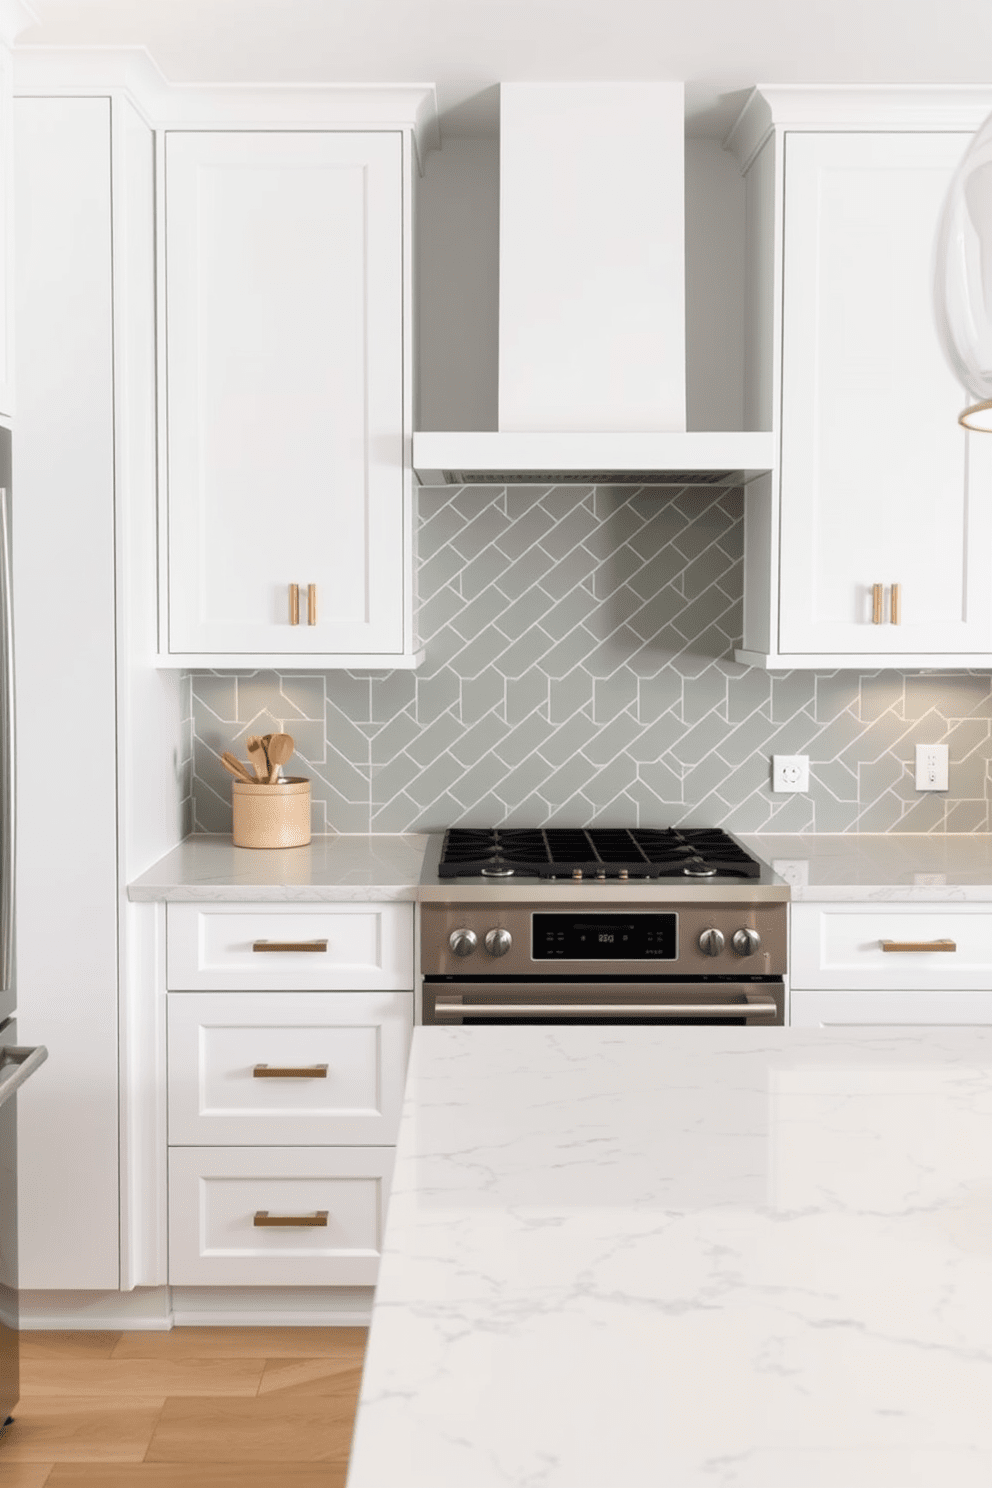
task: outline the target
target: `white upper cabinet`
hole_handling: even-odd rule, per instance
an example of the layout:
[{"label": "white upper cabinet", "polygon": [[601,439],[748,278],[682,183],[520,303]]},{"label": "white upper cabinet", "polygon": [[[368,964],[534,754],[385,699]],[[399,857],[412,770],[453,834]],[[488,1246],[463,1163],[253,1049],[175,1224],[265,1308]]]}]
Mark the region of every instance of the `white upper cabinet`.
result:
[{"label": "white upper cabinet", "polygon": [[290,663],[319,666],[412,664],[412,568],[405,374],[408,262],[404,234],[408,143],[400,130],[388,131],[167,131],[165,138],[165,396],[167,520],[163,661],[225,666]]},{"label": "white upper cabinet", "polygon": [[992,587],[979,581],[992,548],[990,439],[966,433],[956,421],[965,399],[937,344],[930,292],[934,234],[947,186],[968,136],[882,133],[822,135],[791,133],[786,144],[781,484],[781,653],[866,653],[885,658],[911,653],[984,653],[992,647]]},{"label": "white upper cabinet", "polygon": [[967,398],[946,364],[937,339],[932,308],[933,243],[946,188],[969,139],[968,129],[950,129],[925,96],[913,125],[912,101],[901,98],[899,119],[887,116],[884,97],[874,110],[866,89],[851,112],[850,96],[816,110],[804,90],[782,90],[786,127],[772,130],[749,163],[750,251],[753,347],[766,358],[754,377],[779,438],[779,477],[749,489],[747,498],[744,649],[739,658],[776,668],[992,665],[992,592],[984,577],[992,541],[992,438],[965,433],[956,419]]}]

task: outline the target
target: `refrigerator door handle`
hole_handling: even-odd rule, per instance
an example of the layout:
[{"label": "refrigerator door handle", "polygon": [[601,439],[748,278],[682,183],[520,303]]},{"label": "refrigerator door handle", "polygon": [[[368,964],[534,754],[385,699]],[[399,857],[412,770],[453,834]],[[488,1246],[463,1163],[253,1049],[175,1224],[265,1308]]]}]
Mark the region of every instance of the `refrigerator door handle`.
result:
[{"label": "refrigerator door handle", "polygon": [[15,853],[15,749],[13,617],[9,490],[0,488],[0,992],[10,991],[13,987],[14,969],[14,875]]},{"label": "refrigerator door handle", "polygon": [[0,1046],[0,1108],[15,1093],[48,1057],[48,1050],[44,1045],[34,1047]]}]

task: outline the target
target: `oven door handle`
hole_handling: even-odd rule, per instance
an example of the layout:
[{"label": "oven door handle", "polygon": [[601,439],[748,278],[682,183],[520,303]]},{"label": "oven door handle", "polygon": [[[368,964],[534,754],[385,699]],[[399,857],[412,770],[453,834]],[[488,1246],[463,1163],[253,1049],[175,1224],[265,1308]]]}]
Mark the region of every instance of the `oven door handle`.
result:
[{"label": "oven door handle", "polygon": [[605,1016],[621,1018],[652,1016],[691,1016],[695,1018],[738,1016],[776,1016],[777,1005],[773,997],[748,995],[744,1002],[712,1004],[688,1003],[638,1003],[634,1004],[584,1003],[575,1004],[548,1002],[533,1004],[466,1003],[461,1000],[438,997],[434,1004],[435,1016],[508,1018],[523,1017],[543,1017],[552,1022],[556,1017],[589,1016]]}]

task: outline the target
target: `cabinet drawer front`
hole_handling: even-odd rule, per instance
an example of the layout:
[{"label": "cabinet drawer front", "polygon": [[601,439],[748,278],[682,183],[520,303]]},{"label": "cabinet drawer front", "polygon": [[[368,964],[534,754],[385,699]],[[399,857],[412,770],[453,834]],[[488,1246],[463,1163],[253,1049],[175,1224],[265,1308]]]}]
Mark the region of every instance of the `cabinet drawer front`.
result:
[{"label": "cabinet drawer front", "polygon": [[[261,1151],[223,1148],[178,1148],[170,1150],[169,1243],[169,1280],[172,1285],[370,1285],[376,1283],[393,1157],[392,1148],[326,1149],[267,1148]],[[271,1222],[266,1226],[255,1223],[262,1215]]]},{"label": "cabinet drawer front", "polygon": [[[856,905],[792,905],[791,984],[794,989],[922,989],[992,989],[992,910],[986,905],[872,904]],[[951,942],[955,949],[939,949],[941,944]],[[882,942],[889,942],[894,948],[885,952]]]},{"label": "cabinet drawer front", "polygon": [[790,1025],[800,1027],[887,1026],[895,1027],[964,1025],[992,1025],[992,991],[964,991],[946,988],[927,991],[884,990],[796,991],[791,996]]},{"label": "cabinet drawer front", "polygon": [[408,903],[276,906],[175,904],[168,905],[168,985],[170,990],[413,990],[413,905]]},{"label": "cabinet drawer front", "polygon": [[172,1145],[384,1145],[396,1141],[413,1018],[412,993],[242,994],[171,994],[168,1007],[169,1140]]}]

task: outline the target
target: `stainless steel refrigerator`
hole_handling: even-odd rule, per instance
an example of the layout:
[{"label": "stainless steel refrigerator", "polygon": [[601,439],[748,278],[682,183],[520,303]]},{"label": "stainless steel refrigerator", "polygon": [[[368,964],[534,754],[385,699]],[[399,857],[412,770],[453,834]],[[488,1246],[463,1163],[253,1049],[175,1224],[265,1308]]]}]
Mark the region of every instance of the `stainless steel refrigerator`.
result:
[{"label": "stainless steel refrigerator", "polygon": [[[16,1032],[16,987],[14,917],[15,860],[15,787],[14,674],[11,553],[12,528],[10,431],[0,427],[0,1433],[19,1397],[17,1333],[17,1229],[16,1092],[48,1055],[43,1045],[31,1048],[18,1046]],[[0,1460],[4,1447],[0,1436]]]}]

